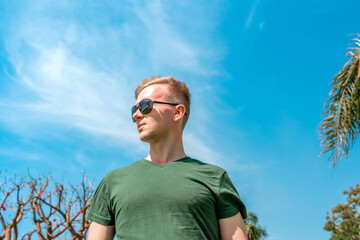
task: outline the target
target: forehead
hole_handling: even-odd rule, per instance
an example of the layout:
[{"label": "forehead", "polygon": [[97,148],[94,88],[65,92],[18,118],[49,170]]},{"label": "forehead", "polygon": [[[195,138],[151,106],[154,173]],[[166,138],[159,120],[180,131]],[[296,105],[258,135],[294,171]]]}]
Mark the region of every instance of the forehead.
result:
[{"label": "forehead", "polygon": [[136,102],[140,102],[142,99],[149,98],[153,100],[162,100],[166,99],[169,94],[169,88],[167,85],[163,84],[153,84],[155,85],[151,85],[143,89],[139,94]]}]

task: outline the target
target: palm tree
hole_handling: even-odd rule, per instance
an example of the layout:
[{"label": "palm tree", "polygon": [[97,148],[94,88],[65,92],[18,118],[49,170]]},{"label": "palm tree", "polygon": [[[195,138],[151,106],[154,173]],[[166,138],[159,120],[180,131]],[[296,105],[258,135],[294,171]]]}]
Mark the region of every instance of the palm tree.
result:
[{"label": "palm tree", "polygon": [[358,47],[350,47],[351,51],[346,54],[346,57],[350,57],[349,61],[346,63],[333,80],[331,84],[332,89],[325,105],[323,114],[325,117],[321,122],[319,127],[320,131],[322,150],[321,155],[328,153],[330,153],[329,159],[330,165],[334,167],[338,160],[348,157],[348,154],[351,148],[359,134],[360,120],[360,47],[360,35],[356,34],[357,38],[352,39]]},{"label": "palm tree", "polygon": [[248,212],[248,215],[244,222],[245,222],[245,226],[248,240],[257,240],[266,239],[264,238],[268,235],[266,232],[264,228],[258,225],[258,219],[254,212]]}]

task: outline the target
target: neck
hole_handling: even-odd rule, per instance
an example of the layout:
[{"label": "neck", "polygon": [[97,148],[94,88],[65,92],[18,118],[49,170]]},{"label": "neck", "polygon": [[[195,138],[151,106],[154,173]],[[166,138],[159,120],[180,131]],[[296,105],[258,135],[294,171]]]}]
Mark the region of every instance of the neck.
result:
[{"label": "neck", "polygon": [[159,164],[165,164],[182,158],[186,157],[183,146],[182,138],[181,136],[177,138],[170,138],[172,137],[167,138],[162,141],[150,143],[150,150],[149,154],[146,158],[146,159]]}]

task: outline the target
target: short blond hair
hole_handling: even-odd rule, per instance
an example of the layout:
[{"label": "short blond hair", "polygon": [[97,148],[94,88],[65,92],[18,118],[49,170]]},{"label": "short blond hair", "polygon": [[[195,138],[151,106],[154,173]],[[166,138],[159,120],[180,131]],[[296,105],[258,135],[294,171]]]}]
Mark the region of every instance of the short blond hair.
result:
[{"label": "short blond hair", "polygon": [[172,101],[170,102],[182,104],[184,105],[186,110],[186,114],[184,115],[183,128],[184,128],[190,115],[190,111],[191,95],[188,88],[184,82],[175,79],[171,76],[163,76],[165,77],[157,76],[154,76],[147,78],[140,82],[139,86],[136,88],[135,93],[135,98],[137,99],[141,91],[147,87],[152,85],[159,84],[163,84],[168,86],[171,93],[171,96],[167,96],[167,101]]}]

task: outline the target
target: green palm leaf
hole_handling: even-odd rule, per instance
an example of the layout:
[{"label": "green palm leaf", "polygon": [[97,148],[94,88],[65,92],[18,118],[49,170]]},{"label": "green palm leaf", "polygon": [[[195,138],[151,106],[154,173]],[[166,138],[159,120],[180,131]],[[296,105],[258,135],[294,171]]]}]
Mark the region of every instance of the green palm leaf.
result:
[{"label": "green palm leaf", "polygon": [[[350,47],[351,51],[345,55],[350,58],[349,60],[334,78],[331,84],[332,89],[324,108],[323,114],[325,117],[319,125],[322,149],[321,155],[328,153],[330,153],[329,159],[330,165],[335,166],[338,160],[348,157],[348,154],[354,142],[359,134],[360,118],[360,84],[359,80],[360,76],[360,48],[356,47]],[[357,46],[360,46],[360,39],[357,38],[352,39]]]},{"label": "green palm leaf", "polygon": [[264,238],[268,235],[265,229],[262,227],[258,225],[258,219],[255,213],[251,212],[248,212],[248,215],[244,222],[245,222],[246,233],[247,235],[248,240],[257,240],[266,239]]}]

